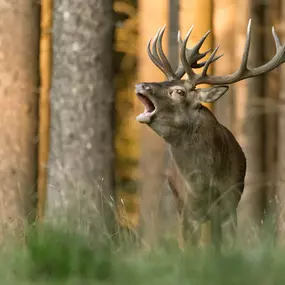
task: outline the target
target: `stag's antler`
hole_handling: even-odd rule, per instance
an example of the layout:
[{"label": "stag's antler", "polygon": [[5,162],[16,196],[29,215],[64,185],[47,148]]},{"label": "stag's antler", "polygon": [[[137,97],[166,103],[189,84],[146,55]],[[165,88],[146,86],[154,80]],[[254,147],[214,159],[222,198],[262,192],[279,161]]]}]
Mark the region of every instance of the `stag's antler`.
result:
[{"label": "stag's antler", "polygon": [[254,68],[250,69],[247,66],[248,59],[250,46],[251,36],[251,18],[248,24],[247,31],[247,35],[242,59],[241,64],[238,70],[234,73],[229,75],[223,76],[211,76],[207,74],[208,69],[214,58],[217,51],[219,47],[214,50],[209,58],[204,65],[204,67],[201,74],[196,74],[193,69],[191,65],[191,60],[188,56],[186,46],[188,39],[191,33],[191,28],[182,42],[181,47],[181,61],[187,73],[189,80],[196,85],[204,83],[215,85],[221,85],[234,83],[245,79],[257,76],[263,74],[272,70],[281,64],[285,62],[285,45],[281,45],[280,40],[275,31],[274,27],[272,28],[272,32],[276,47],[276,53],[274,57],[267,63],[259,67]]},{"label": "stag's antler", "polygon": [[[185,68],[183,64],[179,66],[175,73],[173,70],[163,50],[162,45],[162,41],[165,29],[165,25],[164,27],[160,29],[153,40],[152,47],[151,49],[151,43],[152,39],[150,39],[147,48],[148,54],[153,63],[164,73],[169,80],[181,79],[185,73]],[[209,61],[198,63],[198,61],[205,57],[210,51],[210,49],[205,52],[200,53],[200,49],[210,32],[209,30],[193,48],[186,48],[186,42],[185,45],[185,49],[184,53],[188,67],[189,64],[191,68],[199,68],[204,66]],[[178,33],[178,42],[180,47],[184,44],[180,36],[180,33]],[[210,63],[214,62],[222,56],[213,57],[212,58]],[[188,33],[190,34],[194,27],[193,25]]]}]

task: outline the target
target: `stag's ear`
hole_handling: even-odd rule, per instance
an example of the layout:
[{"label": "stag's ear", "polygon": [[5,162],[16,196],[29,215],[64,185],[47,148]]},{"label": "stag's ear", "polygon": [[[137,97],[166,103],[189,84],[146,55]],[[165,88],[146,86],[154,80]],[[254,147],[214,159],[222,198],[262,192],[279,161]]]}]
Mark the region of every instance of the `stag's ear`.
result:
[{"label": "stag's ear", "polygon": [[198,100],[203,102],[210,103],[217,101],[228,89],[230,87],[226,86],[215,86],[208,88],[196,89],[197,94],[197,98]]}]

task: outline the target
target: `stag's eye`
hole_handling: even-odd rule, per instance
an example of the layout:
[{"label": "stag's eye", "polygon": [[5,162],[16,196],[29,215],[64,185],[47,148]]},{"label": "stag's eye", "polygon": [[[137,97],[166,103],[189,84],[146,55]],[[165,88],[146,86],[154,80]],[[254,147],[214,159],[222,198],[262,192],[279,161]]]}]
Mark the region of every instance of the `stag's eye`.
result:
[{"label": "stag's eye", "polygon": [[176,92],[181,96],[185,96],[185,91],[181,89],[178,89]]}]

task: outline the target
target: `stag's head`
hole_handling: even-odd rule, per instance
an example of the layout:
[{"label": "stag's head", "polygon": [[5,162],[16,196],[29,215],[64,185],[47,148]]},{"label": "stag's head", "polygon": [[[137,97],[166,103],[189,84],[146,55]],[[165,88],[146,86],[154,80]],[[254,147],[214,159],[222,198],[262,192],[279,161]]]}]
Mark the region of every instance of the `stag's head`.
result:
[{"label": "stag's head", "polygon": [[[180,57],[181,63],[177,70],[174,72],[162,48],[162,41],[165,27],[159,30],[153,41],[149,41],[147,49],[149,57],[152,61],[166,76],[168,80],[163,82],[140,83],[136,85],[136,94],[145,106],[145,111],[136,117],[139,122],[147,124],[160,135],[166,138],[173,132],[177,132],[177,130],[187,128],[187,124],[192,123],[200,109],[202,102],[212,103],[219,99],[228,89],[228,85],[244,79],[260,75],[272,70],[285,61],[285,46],[281,45],[278,37],[273,27],[272,31],[276,47],[276,55],[267,63],[259,67],[248,69],[247,64],[250,45],[251,21],[248,22],[247,35],[242,61],[238,70],[233,74],[222,76],[212,76],[207,74],[210,64],[217,60],[222,56],[216,56],[218,47],[214,50],[206,61],[200,62],[211,50],[200,53],[200,49],[210,32],[208,31],[193,48],[186,48],[187,43],[193,29],[193,25],[190,29],[183,40],[178,32],[178,40],[180,48]],[[204,83],[209,84],[214,86],[207,88],[200,88],[197,86]],[[194,69],[203,67],[201,74],[197,74]],[[187,79],[181,80],[185,73],[187,74]]]}]

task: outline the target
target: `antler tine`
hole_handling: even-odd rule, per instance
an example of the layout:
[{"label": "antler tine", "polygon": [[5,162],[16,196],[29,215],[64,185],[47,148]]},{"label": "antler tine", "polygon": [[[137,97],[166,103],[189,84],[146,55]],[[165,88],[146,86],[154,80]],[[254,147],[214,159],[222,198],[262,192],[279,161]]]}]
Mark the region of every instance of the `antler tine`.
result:
[{"label": "antler tine", "polygon": [[[177,38],[178,43],[181,47],[181,45],[183,41],[181,37],[181,35],[180,31],[178,31]],[[194,25],[193,24],[193,26],[194,26]]]},{"label": "antler tine", "polygon": [[147,48],[148,55],[149,57],[156,66],[164,73],[163,66],[162,67],[160,59],[156,51],[156,45],[157,41],[158,33],[157,33],[153,40],[152,47],[152,52],[151,50],[151,46],[152,38],[150,39],[148,43]]},{"label": "antler tine", "polygon": [[162,69],[161,65],[160,67],[160,62],[158,60],[152,53],[150,49],[150,47],[152,39],[150,39],[148,43],[147,48],[148,55],[151,60],[160,70],[164,72]]},{"label": "antler tine", "polygon": [[212,32],[210,30],[205,33],[205,34],[200,40],[193,48],[193,50],[194,50],[198,52],[201,47],[210,33]]},{"label": "antler tine", "polygon": [[247,65],[249,53],[251,40],[251,19],[250,19],[248,24],[247,31],[246,40],[243,54],[242,59],[242,60],[239,71],[241,73],[247,70]]},{"label": "antler tine", "polygon": [[169,78],[170,76],[170,79],[175,79],[176,77],[176,76],[168,60],[163,51],[162,44],[162,39],[164,34],[165,28],[167,26],[163,25],[165,26],[159,31],[158,38],[158,45],[157,49],[162,62],[165,69],[168,75]]},{"label": "antler tine", "polygon": [[278,52],[278,51],[282,46],[279,38],[278,35],[277,35],[274,27],[272,27],[272,32],[275,43],[276,48],[276,52]]},{"label": "antler tine", "polygon": [[272,32],[276,47],[276,53],[272,59],[268,62],[261,66],[255,68],[249,69],[247,66],[248,59],[250,47],[251,37],[251,20],[249,20],[247,31],[247,35],[242,59],[241,64],[238,70],[234,73],[229,75],[223,76],[202,76],[196,77],[195,82],[196,85],[200,84],[205,83],[216,85],[229,84],[233,83],[249,78],[261,75],[266,73],[272,70],[280,65],[285,62],[285,45],[282,45],[273,27]]},{"label": "antler tine", "polygon": [[211,55],[206,62],[202,72],[200,76],[207,76],[207,72],[210,65],[213,61],[212,61],[216,54],[219,48],[219,46],[217,46],[214,51],[213,51]]},{"label": "antler tine", "polygon": [[[194,27],[194,24],[188,31],[184,39],[181,44],[181,52],[180,56],[182,64],[189,78],[189,79],[193,79],[197,76],[196,75],[191,66],[191,57],[193,56],[193,53],[191,49],[189,49],[189,59],[188,59],[186,57],[186,46],[189,38]],[[190,63],[189,64],[188,60],[190,61]]]},{"label": "antler tine", "polygon": [[[207,51],[200,53],[200,49],[211,31],[208,31],[199,41],[193,48],[184,48],[186,49],[185,53],[188,64],[190,64],[192,69],[200,68],[204,66],[206,66],[205,65],[207,61],[202,62],[198,64],[198,61],[205,57],[211,50],[212,49],[208,49]],[[177,77],[178,78],[182,78],[185,73],[185,69],[183,65],[183,64],[178,67],[178,68],[175,73]],[[181,38],[180,32],[179,30],[177,40],[181,49],[183,42]],[[211,63],[214,62],[219,59],[222,55],[212,58]],[[194,28],[194,24],[190,29],[192,30]]]},{"label": "antler tine", "polygon": [[158,54],[157,49],[158,49],[157,45],[160,34],[162,29],[159,29],[155,37],[154,37],[151,50],[151,43],[152,39],[149,40],[147,48],[148,55],[149,57],[152,61],[166,76],[169,80],[171,80],[175,78],[175,75],[173,71],[170,66],[171,71],[170,72],[167,66],[165,66],[165,65]]},{"label": "antler tine", "polygon": [[[205,62],[197,63],[192,64],[192,67],[195,68],[200,68],[204,66],[205,66],[205,65],[207,61],[203,61]],[[210,63],[212,63],[216,61],[222,57],[224,55],[222,54],[213,58],[212,59]],[[204,53],[201,54],[201,58],[205,57],[211,50],[210,48],[209,50]]]}]

